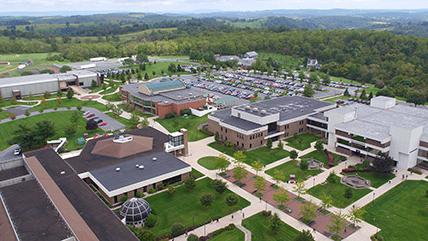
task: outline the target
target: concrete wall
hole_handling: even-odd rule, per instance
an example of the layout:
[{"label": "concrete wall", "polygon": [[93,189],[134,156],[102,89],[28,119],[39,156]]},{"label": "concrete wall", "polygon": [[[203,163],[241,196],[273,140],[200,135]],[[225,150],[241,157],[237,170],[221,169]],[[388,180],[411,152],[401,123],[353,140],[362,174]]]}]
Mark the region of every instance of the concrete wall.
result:
[{"label": "concrete wall", "polygon": [[0,162],[0,171],[6,170],[22,166],[24,166],[24,160],[21,158],[16,158],[18,159],[6,161],[2,162]]},{"label": "concrete wall", "polygon": [[0,93],[2,97],[7,99],[12,97],[12,91],[17,90],[21,91],[21,96],[36,95],[44,94],[46,92],[54,92],[58,91],[59,86],[58,85],[58,81],[54,81],[50,82],[38,83],[22,85],[17,86],[5,87],[0,88]]},{"label": "concrete wall", "polygon": [[5,186],[10,186],[22,182],[26,181],[31,180],[34,178],[31,174],[27,174],[27,175],[22,176],[6,180],[0,181],[0,188],[7,187]]}]

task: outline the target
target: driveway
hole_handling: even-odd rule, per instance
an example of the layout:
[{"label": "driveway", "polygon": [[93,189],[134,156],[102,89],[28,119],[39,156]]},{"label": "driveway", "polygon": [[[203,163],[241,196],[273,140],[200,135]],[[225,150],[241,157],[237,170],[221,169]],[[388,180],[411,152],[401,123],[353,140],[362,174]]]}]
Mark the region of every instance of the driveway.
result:
[{"label": "driveway", "polygon": [[101,118],[104,122],[108,122],[106,126],[101,126],[98,128],[100,128],[105,131],[114,131],[123,129],[127,128],[123,124],[106,114],[102,112],[97,109],[91,108],[83,108],[84,111],[89,111],[93,113],[98,117]]}]

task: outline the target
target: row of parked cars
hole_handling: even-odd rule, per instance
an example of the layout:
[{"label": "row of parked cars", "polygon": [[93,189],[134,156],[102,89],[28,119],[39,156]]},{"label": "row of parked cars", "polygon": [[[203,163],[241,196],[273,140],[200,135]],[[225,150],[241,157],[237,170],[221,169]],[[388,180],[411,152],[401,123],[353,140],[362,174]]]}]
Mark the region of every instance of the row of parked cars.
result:
[{"label": "row of parked cars", "polygon": [[102,126],[106,126],[108,123],[104,121],[94,113],[90,112],[91,111],[87,111],[83,113],[84,118],[89,121],[90,120],[94,121],[99,127]]}]

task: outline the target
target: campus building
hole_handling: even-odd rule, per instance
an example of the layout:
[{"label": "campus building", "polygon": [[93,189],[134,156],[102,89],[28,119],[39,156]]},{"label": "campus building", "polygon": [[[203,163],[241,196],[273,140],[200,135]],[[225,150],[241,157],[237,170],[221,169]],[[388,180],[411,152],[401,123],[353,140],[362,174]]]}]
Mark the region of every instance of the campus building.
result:
[{"label": "campus building", "polygon": [[139,83],[128,84],[121,87],[122,98],[129,104],[137,108],[146,113],[150,113],[158,116],[162,118],[166,117],[168,114],[173,113],[176,115],[180,115],[182,110],[186,110],[191,108],[196,109],[203,107],[206,103],[206,99],[202,91],[186,86],[181,80],[171,80],[163,80],[159,82]]},{"label": "campus building", "polygon": [[[115,206],[123,202],[125,196],[129,200],[136,200],[137,193],[187,179],[191,171],[191,167],[175,156],[187,154],[187,131],[183,130],[170,136],[149,127],[138,130],[134,130],[115,136],[107,136],[89,141],[79,156],[64,160],[51,148],[47,147],[42,149],[26,153],[20,158],[13,158],[13,148],[6,153],[0,153],[0,239],[9,241],[57,241],[61,240],[66,241],[82,240],[89,241],[110,241],[125,240],[134,241],[138,240],[115,213],[110,210],[106,204],[110,206]],[[125,220],[127,224],[131,220]],[[139,222],[144,220],[133,220]]]},{"label": "campus building", "polygon": [[311,117],[312,123],[307,126],[324,132],[328,138],[328,143],[329,147],[334,148],[339,152],[349,155],[356,155],[370,158],[374,158],[384,155],[388,155],[395,161],[398,168],[405,169],[413,167],[419,163],[424,162],[428,162],[428,109],[423,107],[414,107],[403,104],[397,104],[395,98],[379,96],[371,99],[370,105],[366,105],[356,103],[325,112],[322,116],[320,115]]},{"label": "campus building", "polygon": [[265,145],[270,138],[273,141],[280,139],[291,137],[297,134],[311,131],[307,126],[307,118],[311,115],[323,112],[330,109],[335,108],[334,104],[324,102],[300,96],[285,96],[277,98],[238,106],[227,109],[216,111],[208,117],[208,131],[216,135],[221,141],[228,142],[241,149],[253,149]]},{"label": "campus building", "polygon": [[7,99],[14,97],[18,99],[25,96],[32,95],[40,95],[46,92],[56,92],[59,90],[67,90],[69,86],[79,86],[85,88],[90,87],[93,81],[100,85],[100,79],[98,74],[94,72],[83,70],[77,70],[59,74],[40,74],[24,76],[4,78],[0,78],[0,96]]}]

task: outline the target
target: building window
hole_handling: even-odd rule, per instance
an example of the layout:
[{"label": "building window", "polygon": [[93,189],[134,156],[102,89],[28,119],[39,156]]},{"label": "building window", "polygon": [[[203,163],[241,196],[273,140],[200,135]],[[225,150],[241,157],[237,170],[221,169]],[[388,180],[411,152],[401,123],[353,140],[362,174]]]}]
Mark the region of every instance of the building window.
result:
[{"label": "building window", "polygon": [[250,150],[252,148],[252,144],[250,144],[249,146]]}]

